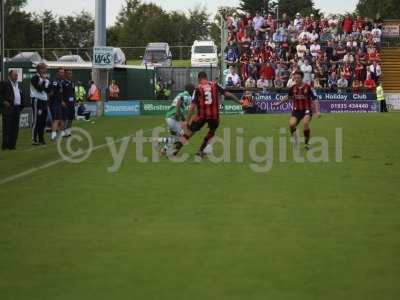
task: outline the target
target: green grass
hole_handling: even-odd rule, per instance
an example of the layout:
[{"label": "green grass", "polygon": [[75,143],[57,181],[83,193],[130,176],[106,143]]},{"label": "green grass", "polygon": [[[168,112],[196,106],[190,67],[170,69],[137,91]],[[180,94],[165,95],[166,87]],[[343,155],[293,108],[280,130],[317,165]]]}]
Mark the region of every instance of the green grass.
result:
[{"label": "green grass", "polygon": [[[248,155],[243,163],[214,164],[210,162],[178,164],[163,160],[159,163],[140,163],[135,160],[135,145],[130,145],[121,169],[115,174],[106,171],[113,164],[108,147],[97,149],[88,160],[80,164],[61,163],[0,186],[0,294],[2,300],[68,299],[229,299],[362,300],[366,299],[393,300],[400,298],[400,171],[400,141],[398,132],[399,115],[327,115],[313,123],[313,134],[329,139],[332,160],[335,127],[344,128],[343,163],[276,163],[270,173],[255,173],[250,170]],[[55,145],[30,152],[29,131],[23,131],[17,152],[0,152],[0,180],[59,159]],[[96,125],[78,123],[90,132],[96,145],[104,145],[106,136],[118,138],[135,133],[138,129],[149,129],[162,123],[162,117],[99,119]],[[279,128],[286,125],[288,116],[232,116],[223,118],[221,129],[243,127],[246,145],[255,136],[279,137]],[[183,153],[193,154],[204,135],[204,130]],[[144,152],[150,154],[151,147],[147,145]]]},{"label": "green grass", "polygon": [[[190,59],[188,60],[173,60],[172,62],[172,66],[175,67],[191,67],[191,61]],[[126,63],[129,65],[141,65],[142,60],[130,60]]]}]

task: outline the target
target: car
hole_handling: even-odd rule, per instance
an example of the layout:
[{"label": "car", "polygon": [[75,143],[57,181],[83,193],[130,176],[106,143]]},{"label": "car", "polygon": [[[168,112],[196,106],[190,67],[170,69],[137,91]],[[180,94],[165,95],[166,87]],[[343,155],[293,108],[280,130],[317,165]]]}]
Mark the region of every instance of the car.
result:
[{"label": "car", "polygon": [[117,65],[126,65],[126,58],[125,53],[121,50],[123,49],[118,48],[114,48],[113,50],[114,58],[114,63]]},{"label": "car", "polygon": [[192,67],[218,67],[218,51],[216,46],[213,41],[195,41],[192,47],[191,56],[191,63]]},{"label": "car", "polygon": [[168,43],[151,43],[147,45],[143,59],[142,64],[151,67],[171,67],[172,63],[172,54]]},{"label": "car", "polygon": [[39,63],[43,61],[43,60],[39,53],[37,52],[21,52],[15,56],[9,61],[14,62],[26,62]]},{"label": "car", "polygon": [[66,55],[61,57],[56,61],[60,62],[65,63],[83,63],[85,62],[81,56],[77,55]]}]

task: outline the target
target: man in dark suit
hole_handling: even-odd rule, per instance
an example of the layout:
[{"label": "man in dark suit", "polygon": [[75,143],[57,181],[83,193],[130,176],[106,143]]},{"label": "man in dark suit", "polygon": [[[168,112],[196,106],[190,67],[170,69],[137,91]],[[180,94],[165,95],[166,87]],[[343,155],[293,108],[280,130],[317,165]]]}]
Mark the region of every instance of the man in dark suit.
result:
[{"label": "man in dark suit", "polygon": [[3,84],[2,90],[1,104],[3,116],[2,121],[2,150],[15,150],[18,137],[19,129],[20,117],[20,113],[23,108],[23,99],[21,90],[18,84],[18,73],[14,70],[9,71],[9,78]]}]

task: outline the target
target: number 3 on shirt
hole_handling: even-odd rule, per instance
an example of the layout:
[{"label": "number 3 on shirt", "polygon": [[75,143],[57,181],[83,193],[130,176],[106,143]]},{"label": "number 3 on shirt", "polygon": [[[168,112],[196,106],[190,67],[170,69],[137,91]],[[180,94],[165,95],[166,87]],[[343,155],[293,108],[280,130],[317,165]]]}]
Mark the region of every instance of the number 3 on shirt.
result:
[{"label": "number 3 on shirt", "polygon": [[213,100],[211,88],[207,87],[207,89],[206,87],[204,91],[205,97],[205,104],[207,105],[211,105],[213,102]]}]

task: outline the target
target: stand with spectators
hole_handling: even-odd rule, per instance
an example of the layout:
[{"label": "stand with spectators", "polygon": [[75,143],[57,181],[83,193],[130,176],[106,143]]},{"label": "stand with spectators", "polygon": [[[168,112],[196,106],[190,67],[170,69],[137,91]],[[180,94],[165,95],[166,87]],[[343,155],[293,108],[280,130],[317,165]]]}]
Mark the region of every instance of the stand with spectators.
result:
[{"label": "stand with spectators", "polygon": [[304,81],[310,84],[316,89],[322,89],[341,92],[352,91],[374,91],[382,74],[380,63],[380,47],[382,32],[380,23],[375,23],[361,16],[354,20],[350,15],[341,19],[334,15],[329,17],[312,15],[308,16],[302,16],[298,13],[292,21],[284,14],[278,22],[271,14],[264,16],[257,12],[255,16],[243,15],[236,18],[232,17],[227,17],[228,31],[228,39],[225,51],[225,61],[229,68],[225,82],[228,87],[238,87],[268,89],[277,89],[290,88],[293,84],[292,75],[299,70],[305,74]]}]

